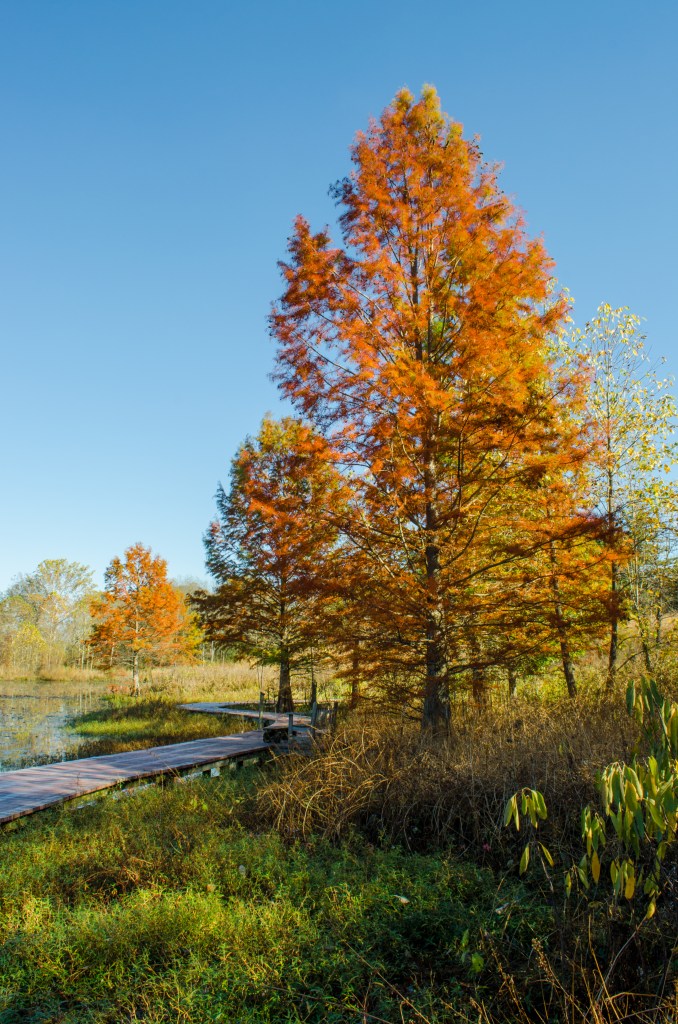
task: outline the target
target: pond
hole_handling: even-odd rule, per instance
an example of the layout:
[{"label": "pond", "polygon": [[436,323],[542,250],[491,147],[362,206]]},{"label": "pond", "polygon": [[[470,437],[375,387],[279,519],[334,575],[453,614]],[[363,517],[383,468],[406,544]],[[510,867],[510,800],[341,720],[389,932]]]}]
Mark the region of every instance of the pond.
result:
[{"label": "pond", "polygon": [[1,681],[0,686],[0,772],[37,763],[60,760],[77,746],[79,737],[68,728],[69,719],[76,713],[101,706],[105,689],[101,684],[95,685],[37,681],[31,682],[11,682]]}]

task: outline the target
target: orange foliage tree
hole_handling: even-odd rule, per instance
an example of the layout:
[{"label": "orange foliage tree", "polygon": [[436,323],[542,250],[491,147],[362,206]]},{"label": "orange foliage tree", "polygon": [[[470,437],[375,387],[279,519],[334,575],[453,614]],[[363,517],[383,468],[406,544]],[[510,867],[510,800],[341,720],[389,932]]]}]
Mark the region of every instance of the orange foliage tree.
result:
[{"label": "orange foliage tree", "polygon": [[336,532],[320,514],[321,509],[341,501],[342,486],[327,445],[321,437],[297,420],[265,418],[256,438],[245,441],[232,463],[230,491],[219,488],[217,495],[218,518],[211,524],[206,536],[207,567],[219,586],[213,595],[202,594],[196,601],[209,635],[243,654],[280,665],[277,711],[293,710],[291,673],[321,641],[326,630],[327,612],[332,602],[332,565],[336,544]]},{"label": "orange foliage tree", "polygon": [[153,555],[151,550],[138,543],[125,550],[123,559],[114,557],[106,571],[104,592],[92,601],[91,613],[94,620],[92,642],[100,657],[110,664],[119,663],[131,667],[135,696],[140,692],[139,675],[142,664],[192,660],[200,640],[200,633],[182,595],[167,578],[167,563],[163,558]]},{"label": "orange foliage tree", "polygon": [[[373,641],[375,671],[411,681],[425,727],[435,733],[447,730],[451,681],[478,664],[483,646],[497,661],[505,644],[482,643],[502,626],[506,638],[511,630],[502,613],[502,597],[544,577],[538,556],[552,541],[525,512],[525,495],[549,488],[549,480],[576,469],[586,458],[593,441],[562,409],[582,404],[584,387],[575,370],[563,378],[550,357],[548,343],[567,317],[567,302],[552,290],[552,264],[540,240],[528,240],[522,219],[497,184],[496,169],[484,164],[476,141],[464,140],[461,127],[442,114],[435,90],[427,87],[418,101],[405,90],[352,146],[353,173],[333,188],[341,213],[342,244],[333,244],[327,229],[314,234],[304,218],[297,219],[283,273],[287,287],[270,320],[278,345],[276,376],[284,393],[339,452],[352,500],[329,514],[370,570],[361,580],[362,652]],[[561,527],[568,537],[595,529],[594,519],[574,507]]]}]

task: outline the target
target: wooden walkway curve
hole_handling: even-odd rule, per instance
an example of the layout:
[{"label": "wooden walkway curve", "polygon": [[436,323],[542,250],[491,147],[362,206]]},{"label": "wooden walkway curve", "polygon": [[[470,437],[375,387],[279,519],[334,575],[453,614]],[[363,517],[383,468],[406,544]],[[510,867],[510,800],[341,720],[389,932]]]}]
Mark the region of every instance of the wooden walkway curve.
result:
[{"label": "wooden walkway curve", "polygon": [[[0,826],[45,808],[142,780],[181,774],[194,769],[214,767],[228,761],[240,762],[249,758],[259,757],[272,746],[265,741],[262,730],[252,730],[243,733],[167,745],[115,754],[79,759],[0,773]],[[232,715],[249,719],[259,719],[259,712],[240,708],[236,705],[212,702],[179,705],[187,711]],[[262,718],[267,725],[289,726],[289,715],[263,711]],[[293,715],[294,726],[305,727],[311,725],[309,716]]]},{"label": "wooden walkway curve", "polygon": [[[181,708],[188,711],[212,714],[226,714],[249,719],[258,720],[260,714],[259,710],[245,709],[233,703],[205,702],[197,702],[177,705]],[[262,710],[261,714],[263,721],[268,724],[284,727],[288,727],[289,713],[280,713]],[[294,726],[307,727],[311,725],[311,716],[294,713],[293,718]]]}]

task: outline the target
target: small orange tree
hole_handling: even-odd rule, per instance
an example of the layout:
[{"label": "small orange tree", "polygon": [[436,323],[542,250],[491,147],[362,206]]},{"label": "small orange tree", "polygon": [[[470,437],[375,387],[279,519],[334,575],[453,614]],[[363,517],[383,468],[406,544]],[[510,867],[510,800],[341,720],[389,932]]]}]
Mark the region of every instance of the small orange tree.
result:
[{"label": "small orange tree", "polygon": [[91,611],[94,621],[92,642],[99,655],[107,659],[109,664],[122,663],[131,667],[135,696],[140,693],[139,670],[143,662],[165,663],[170,660],[189,660],[193,657],[200,638],[195,622],[186,605],[183,596],[168,579],[166,561],[138,542],[126,550],[123,559],[114,558],[105,573],[105,591],[91,603]]},{"label": "small orange tree", "polygon": [[277,711],[293,710],[291,672],[320,641],[328,621],[328,608],[333,602],[332,568],[336,550],[336,530],[328,526],[325,510],[340,503],[340,483],[331,452],[322,437],[291,417],[278,421],[266,417],[256,438],[245,441],[233,460],[229,492],[220,487],[217,496],[218,518],[212,523],[205,539],[208,569],[219,585],[215,594],[198,596],[197,603],[209,634],[247,656],[278,663],[280,670]]}]

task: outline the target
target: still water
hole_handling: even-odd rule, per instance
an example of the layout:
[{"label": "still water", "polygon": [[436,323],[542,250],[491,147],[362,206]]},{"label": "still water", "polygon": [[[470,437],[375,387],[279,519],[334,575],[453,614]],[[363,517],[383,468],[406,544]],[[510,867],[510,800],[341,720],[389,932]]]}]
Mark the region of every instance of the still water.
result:
[{"label": "still water", "polygon": [[90,687],[84,684],[41,682],[4,682],[0,683],[0,772],[35,763],[60,760],[77,745],[79,736],[67,727],[70,718],[75,714],[101,705],[103,689],[102,685]]}]

